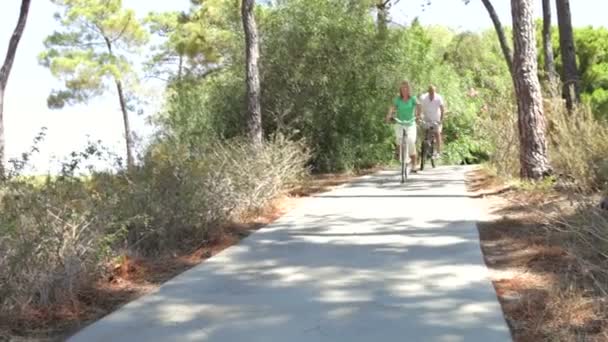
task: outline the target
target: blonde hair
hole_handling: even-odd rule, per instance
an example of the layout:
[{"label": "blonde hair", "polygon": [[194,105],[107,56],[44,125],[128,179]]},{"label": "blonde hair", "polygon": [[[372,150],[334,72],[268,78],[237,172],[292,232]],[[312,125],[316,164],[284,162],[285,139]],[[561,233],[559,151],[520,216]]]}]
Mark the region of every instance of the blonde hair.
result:
[{"label": "blonde hair", "polygon": [[405,98],[402,90],[404,86],[407,86],[408,90],[408,97],[409,99],[412,95],[411,94],[411,86],[409,81],[405,80],[403,80],[399,88],[399,96],[403,99]]}]

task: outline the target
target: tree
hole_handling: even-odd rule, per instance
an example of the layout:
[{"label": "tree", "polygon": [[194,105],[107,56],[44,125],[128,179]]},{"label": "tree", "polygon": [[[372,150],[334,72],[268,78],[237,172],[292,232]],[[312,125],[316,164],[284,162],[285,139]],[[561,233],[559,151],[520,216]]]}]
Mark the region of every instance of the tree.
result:
[{"label": "tree", "polygon": [[378,33],[381,38],[385,37],[387,32],[389,13],[391,5],[391,0],[377,0],[376,6],[377,14],[377,21]]},{"label": "tree", "polygon": [[547,144],[545,136],[546,123],[543,110],[542,94],[538,77],[537,52],[532,0],[511,0],[513,23],[514,53],[514,81],[517,100],[520,149],[521,178],[538,180],[548,175],[551,171],[547,153]]},{"label": "tree", "polygon": [[127,165],[130,170],[134,165],[133,142],[129,121],[129,98],[132,94],[124,87],[136,77],[126,54],[147,42],[148,35],[140,24],[132,10],[122,9],[122,0],[51,0],[62,8],[64,13],[57,13],[56,18],[65,29],[60,32],[55,32],[46,38],[45,43],[46,51],[41,54],[40,60],[43,65],[49,68],[54,76],[63,80],[65,89],[53,91],[47,100],[50,108],[61,108],[67,104],[84,103],[93,97],[101,95],[111,84],[115,87],[123,119],[126,147]]},{"label": "tree", "polygon": [[227,3],[222,0],[208,0],[203,7],[200,3],[194,3],[189,12],[172,12],[150,13],[145,21],[151,33],[161,39],[161,43],[152,47],[152,55],[146,64],[148,71],[155,77],[170,81],[180,81],[184,77],[204,77],[219,69],[222,64],[221,57],[226,51],[226,45],[231,31],[226,22],[224,11],[226,11]]},{"label": "tree", "polygon": [[5,152],[4,119],[3,120],[4,97],[5,91],[16,53],[19,43],[24,31],[29,11],[31,0],[22,0],[18,21],[11,37],[4,62],[0,70],[0,178],[4,178],[5,174],[4,166]]},{"label": "tree", "polygon": [[455,73],[459,75],[463,80],[471,80],[472,82],[469,86],[484,90],[487,97],[501,97],[508,93],[513,91],[513,82],[511,74],[504,60],[504,56],[496,38],[495,30],[491,29],[482,33],[466,32],[459,33],[452,41],[444,55],[443,59],[452,65]]},{"label": "tree", "polygon": [[178,80],[181,80],[185,67],[185,62],[187,53],[190,48],[189,31],[186,27],[186,23],[187,17],[185,13],[175,12],[165,12],[161,13],[150,13],[146,19],[146,23],[149,27],[150,32],[158,36],[163,40],[162,44],[152,47],[153,54],[147,63],[147,67],[154,77],[160,78],[165,75],[167,81],[174,77]]},{"label": "tree", "polygon": [[545,71],[550,90],[555,97],[556,93],[555,88],[558,81],[558,77],[556,73],[553,50],[552,37],[552,25],[551,0],[543,0],[543,30],[542,34],[543,38],[544,63]]},{"label": "tree", "polygon": [[[489,15],[492,21],[497,35],[499,40],[504,59],[512,76],[513,76],[513,58],[512,53],[507,40],[505,32],[499,17],[494,8],[490,0],[481,0]],[[472,0],[463,0],[464,4],[469,4]],[[427,5],[431,5],[431,0],[428,0]]]},{"label": "tree", "polygon": [[598,118],[608,119],[608,29],[601,27],[599,28],[587,27],[575,29],[575,41],[578,65],[578,69],[581,79],[580,85],[581,97],[582,102],[590,104],[593,112]]},{"label": "tree", "polygon": [[254,14],[255,4],[255,0],[242,0],[242,9],[241,7],[242,20],[245,36],[246,62],[247,110],[248,108],[248,125],[250,138],[254,144],[262,144],[262,124],[260,98],[260,81],[258,61],[259,59],[259,45],[257,28]]},{"label": "tree", "polygon": [[563,95],[565,96],[567,108],[571,111],[574,106],[580,99],[580,91],[579,76],[576,61],[576,54],[569,0],[556,0],[556,6],[557,10],[560,39],[560,46],[563,69],[563,73],[562,77],[564,84]]},{"label": "tree", "polygon": [[499,18],[490,0],[481,0],[487,11],[492,21],[495,28],[496,33],[498,37],[503,54],[506,63],[513,78],[513,60],[512,53],[510,48],[503,28]]}]

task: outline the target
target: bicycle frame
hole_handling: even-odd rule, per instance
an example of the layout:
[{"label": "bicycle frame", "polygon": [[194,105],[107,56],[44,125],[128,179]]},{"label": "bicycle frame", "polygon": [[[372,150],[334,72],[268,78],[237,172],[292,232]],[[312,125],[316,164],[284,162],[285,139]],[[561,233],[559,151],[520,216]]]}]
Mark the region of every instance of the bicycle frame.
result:
[{"label": "bicycle frame", "polygon": [[421,170],[424,170],[425,161],[430,158],[432,167],[435,167],[434,151],[435,145],[435,135],[438,123],[439,122],[431,122],[429,123],[425,123],[424,134],[424,139],[422,144],[421,163]]},{"label": "bicycle frame", "polygon": [[408,167],[410,163],[408,162],[409,158],[409,147],[407,141],[408,136],[407,132],[407,128],[408,122],[402,121],[394,117],[394,121],[399,124],[402,131],[399,157],[401,166],[401,184],[405,183],[408,177],[409,171]]}]

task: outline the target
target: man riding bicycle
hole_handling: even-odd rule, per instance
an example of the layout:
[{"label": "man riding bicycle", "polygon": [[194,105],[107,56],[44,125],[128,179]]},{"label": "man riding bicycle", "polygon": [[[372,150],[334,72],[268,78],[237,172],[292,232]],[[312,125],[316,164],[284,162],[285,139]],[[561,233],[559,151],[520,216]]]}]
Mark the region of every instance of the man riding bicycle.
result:
[{"label": "man riding bicycle", "polygon": [[[400,122],[406,122],[408,151],[410,151],[411,166],[416,165],[416,136],[417,132],[416,123],[416,119],[420,117],[420,107],[416,97],[411,94],[409,82],[403,81],[399,90],[399,96],[395,98],[386,118],[386,122],[392,122],[395,117],[395,111]],[[403,130],[402,124],[394,124],[396,139],[396,155],[399,159],[399,152],[401,149],[401,145]],[[416,170],[412,166],[412,173],[416,173]]]},{"label": "man riding bicycle", "polygon": [[442,96],[437,93],[434,85],[430,85],[428,89],[428,93],[422,95],[420,100],[423,114],[423,127],[425,130],[431,128],[431,125],[434,125],[434,137],[437,144],[437,149],[435,157],[441,154],[442,146],[442,125],[445,111],[444,108],[444,102]]}]

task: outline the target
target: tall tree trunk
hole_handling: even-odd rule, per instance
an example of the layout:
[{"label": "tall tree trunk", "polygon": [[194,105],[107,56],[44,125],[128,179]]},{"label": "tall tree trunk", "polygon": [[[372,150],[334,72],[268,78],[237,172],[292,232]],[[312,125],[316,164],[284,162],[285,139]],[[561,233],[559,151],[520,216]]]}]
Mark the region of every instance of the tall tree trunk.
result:
[{"label": "tall tree trunk", "polygon": [[556,0],[556,4],[560,37],[560,46],[562,58],[563,70],[563,81],[564,85],[563,94],[566,100],[567,107],[570,111],[580,99],[580,83],[576,61],[576,53],[575,49],[573,31],[569,0]]},{"label": "tall tree trunk", "polygon": [[116,86],[123,118],[123,122],[125,135],[126,148],[127,156],[127,167],[129,171],[133,170],[135,164],[133,154],[133,143],[132,136],[126,103],[121,81],[116,79]]},{"label": "tall tree trunk", "polygon": [[390,0],[377,0],[376,9],[377,7],[377,21],[378,35],[381,39],[385,37],[388,29],[387,24],[388,26],[388,17],[390,5]]},{"label": "tall tree trunk", "polygon": [[180,53],[179,55],[178,70],[178,81],[180,81],[182,80],[183,66],[183,60],[184,56]]},{"label": "tall tree trunk", "polygon": [[513,78],[513,58],[512,53],[503,28],[499,18],[490,0],[481,0],[487,11],[492,21],[499,39],[500,45],[506,62],[509,70]]},{"label": "tall tree trunk", "polygon": [[[122,83],[120,79],[116,78],[115,82],[123,119],[125,137],[127,160],[127,168],[129,171],[133,170],[135,164],[134,162],[134,158],[132,153],[133,149],[133,143],[128,114],[128,111]],[[112,43],[110,39],[106,36],[103,36],[110,56],[113,56]]]},{"label": "tall tree trunk", "polygon": [[17,24],[10,39],[9,44],[4,62],[0,70],[0,178],[5,178],[5,172],[4,163],[5,159],[5,135],[3,111],[4,107],[4,97],[6,88],[19,43],[24,31],[29,11],[31,0],[22,0],[20,10],[20,12]]},{"label": "tall tree trunk", "polygon": [[254,144],[262,144],[262,130],[260,96],[261,95],[259,69],[258,63],[259,57],[259,47],[257,27],[254,14],[255,0],[242,0],[242,19],[245,36],[246,54],[246,81],[247,91],[248,125],[250,138]]},{"label": "tall tree trunk", "polygon": [[0,180],[4,179],[6,175],[4,164],[5,160],[5,143],[4,124],[3,111],[4,107],[4,103],[5,85],[0,85]]},{"label": "tall tree trunk", "polygon": [[556,72],[554,58],[552,39],[552,17],[551,0],[543,0],[543,36],[544,62],[544,67],[550,92],[552,96],[557,96],[557,83],[559,80]]},{"label": "tall tree trunk", "polygon": [[538,77],[537,54],[534,17],[532,0],[511,0],[512,8],[514,47],[515,52],[513,60],[515,89],[517,98],[520,151],[521,177],[538,180],[549,174],[551,170],[547,154],[547,144],[545,136],[546,123],[544,115],[541,89]]}]

